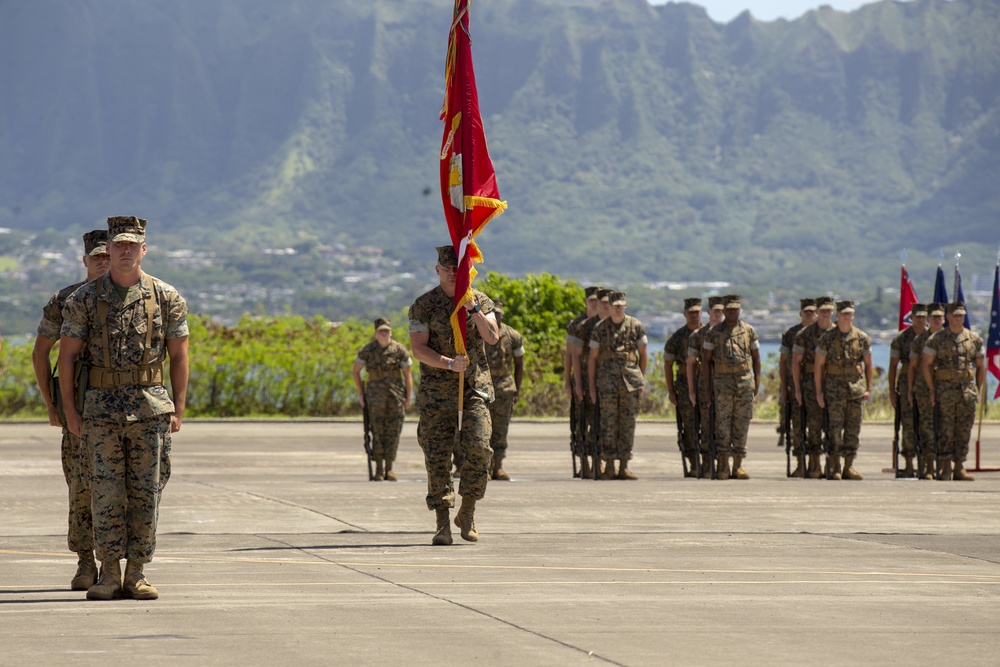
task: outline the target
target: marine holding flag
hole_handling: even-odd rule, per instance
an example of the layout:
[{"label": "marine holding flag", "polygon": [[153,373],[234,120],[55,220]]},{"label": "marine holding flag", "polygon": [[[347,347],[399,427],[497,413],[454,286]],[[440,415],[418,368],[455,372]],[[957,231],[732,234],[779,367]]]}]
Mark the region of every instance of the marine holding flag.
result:
[{"label": "marine holding flag", "polygon": [[448,510],[455,505],[451,463],[456,437],[465,456],[459,491],[463,501],[455,520],[465,541],[479,540],[474,520],[475,503],[484,497],[492,454],[490,446],[491,424],[487,404],[495,398],[483,343],[496,344],[500,338],[491,299],[470,287],[476,274],[473,264],[483,258],[473,239],[489,221],[503,212],[507,204],[501,201],[480,115],[471,50],[469,0],[456,0],[450,29],[446,65],[446,91],[440,117],[445,126],[439,159],[442,200],[452,245],[437,248],[439,286],[416,299],[409,311],[411,349],[421,364],[421,380],[417,399],[419,411],[418,442],[424,452],[428,478],[427,506],[437,513],[437,530],[431,544],[442,545],[452,544]]}]

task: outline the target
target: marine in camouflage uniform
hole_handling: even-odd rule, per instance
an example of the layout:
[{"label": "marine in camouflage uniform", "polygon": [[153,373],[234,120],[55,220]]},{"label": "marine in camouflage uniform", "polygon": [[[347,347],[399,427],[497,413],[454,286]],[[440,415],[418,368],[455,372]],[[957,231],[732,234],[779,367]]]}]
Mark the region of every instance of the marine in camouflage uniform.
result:
[{"label": "marine in camouflage uniform", "polygon": [[[849,300],[837,301],[837,325],[821,337],[817,345],[814,377],[818,404],[827,410],[829,434],[833,450],[832,469],[828,469],[828,476],[834,479],[861,480],[862,476],[853,466],[858,451],[863,405],[870,397],[873,380],[873,372],[870,337],[853,325],[854,303]],[[840,456],[844,458],[843,473],[841,477]]]},{"label": "marine in camouflage uniform", "polygon": [[[411,359],[405,347],[393,339],[391,323],[387,318],[380,317],[374,320],[375,338],[359,350],[352,369],[352,376],[363,406],[367,408],[373,438],[372,447],[372,456],[376,464],[373,481],[398,481],[392,467],[395,460],[406,409],[410,404],[412,389]],[[366,371],[368,381],[367,389],[361,381],[361,369]]]},{"label": "marine in camouflage uniform", "polygon": [[804,477],[805,472],[802,468],[802,412],[794,398],[794,380],[792,367],[793,351],[796,337],[801,330],[815,322],[817,315],[816,299],[804,298],[800,300],[800,322],[786,330],[782,336],[779,351],[779,368],[781,408],[781,419],[778,432],[783,433],[786,422],[790,427],[789,437],[791,444],[791,455],[796,459],[796,466],[790,477],[799,478]]},{"label": "marine in camouflage uniform", "polygon": [[592,398],[596,396],[600,411],[600,455],[606,461],[602,479],[615,479],[615,458],[619,461],[618,479],[634,480],[638,477],[628,469],[628,461],[632,458],[635,424],[640,398],[645,385],[644,378],[647,362],[647,338],[642,324],[635,318],[625,314],[626,296],[624,292],[614,291],[607,296],[612,309],[612,315],[595,327],[591,338],[590,357],[588,369],[589,388]]},{"label": "marine in camouflage uniform", "polygon": [[692,333],[688,339],[687,362],[688,396],[700,419],[701,436],[700,447],[701,457],[700,478],[711,479],[714,462],[710,450],[710,411],[707,396],[708,388],[702,368],[703,359],[702,354],[705,335],[716,325],[722,322],[724,318],[723,296],[712,296],[708,298],[709,308],[709,322]]},{"label": "marine in camouflage uniform", "polygon": [[889,396],[892,407],[899,413],[901,432],[900,445],[899,449],[905,461],[904,469],[902,473],[904,477],[915,477],[913,460],[915,453],[914,422],[913,407],[908,400],[909,382],[910,352],[914,338],[926,330],[928,312],[926,304],[914,303],[911,308],[911,325],[896,335],[890,345],[890,356],[888,374]]},{"label": "marine in camouflage uniform", "polygon": [[819,479],[823,477],[821,458],[823,450],[823,410],[817,402],[815,379],[815,350],[822,335],[833,328],[832,317],[834,310],[834,302],[831,297],[823,296],[815,299],[817,307],[817,321],[801,330],[796,336],[792,351],[792,372],[795,391],[795,404],[793,409],[800,413],[800,423],[799,430],[801,434],[801,409],[805,407],[806,434],[807,474],[810,479]]},{"label": "marine in camouflage uniform", "polygon": [[[593,409],[589,401],[589,397],[583,389],[586,376],[586,364],[589,358],[589,336],[584,338],[584,326],[590,319],[596,320],[598,309],[598,300],[597,293],[601,288],[597,286],[591,286],[584,289],[585,297],[586,311],[572,320],[566,327],[566,368],[564,374],[567,393],[571,400],[570,419],[576,422],[571,427],[571,435],[574,429],[582,429],[574,443],[571,439],[572,455],[580,460],[581,466],[574,476],[586,479],[591,475],[589,456],[587,449]],[[592,327],[587,328],[588,335]],[[579,416],[578,411],[584,413]]]},{"label": "marine in camouflage uniform", "polygon": [[[664,344],[664,368],[666,385],[670,402],[675,406],[681,431],[678,435],[683,456],[689,461],[687,477],[697,476],[699,465],[699,436],[695,405],[690,399],[687,372],[687,352],[690,335],[701,328],[702,303],[699,297],[684,299],[685,325],[677,329]],[[676,377],[672,368],[677,365]]]},{"label": "marine in camouflage uniform", "polygon": [[908,380],[908,394],[911,410],[915,408],[917,412],[917,434],[920,440],[921,454],[918,464],[918,478],[925,480],[933,480],[936,474],[937,464],[937,447],[933,421],[933,409],[931,405],[929,388],[920,364],[926,343],[930,336],[942,330],[945,322],[945,305],[937,302],[928,304],[928,329],[914,337],[910,350]]},{"label": "marine in camouflage uniform", "polygon": [[[82,436],[91,452],[91,486],[94,535],[97,557],[102,563],[99,579],[87,592],[88,599],[108,600],[121,594],[138,599],[154,599],[159,595],[143,576],[143,567],[154,555],[159,502],[164,483],[161,473],[161,459],[169,434],[180,429],[186,398],[188,372],[186,303],[173,287],[141,271],[141,260],[145,252],[145,220],[133,217],[108,218],[110,274],[88,283],[68,297],[63,312],[59,361],[60,385],[64,396],[72,393],[72,368],[81,354],[91,364],[82,419],[71,401],[64,402],[68,430]],[[169,354],[173,401],[164,386],[164,361]],[[123,584],[119,560],[128,558]]]},{"label": "marine in camouflage uniform", "polygon": [[[43,308],[43,315],[38,327],[32,355],[36,381],[48,411],[50,425],[62,427],[61,459],[65,480],[68,486],[69,501],[67,543],[70,550],[78,555],[78,568],[71,582],[71,590],[86,590],[97,581],[97,569],[94,552],[91,505],[89,453],[82,440],[67,429],[62,411],[61,398],[58,394],[58,376],[52,376],[51,350],[59,339],[63,319],[62,310],[67,298],[88,281],[96,279],[107,272],[110,260],[106,247],[107,229],[97,229],[83,235],[85,253],[82,259],[87,272],[87,280],[66,287],[52,296]],[[67,398],[75,400],[75,393]]]},{"label": "marine in camouflage uniform", "polygon": [[740,319],[741,300],[739,295],[729,295],[724,298],[724,321],[712,327],[705,336],[703,347],[703,373],[707,380],[711,379],[712,390],[708,405],[714,401],[716,418],[715,431],[717,454],[717,479],[723,480],[729,479],[729,455],[733,457],[732,477],[736,479],[750,479],[741,464],[747,453],[746,444],[749,425],[753,415],[753,402],[759,389],[760,377],[759,339],[754,328]]},{"label": "marine in camouflage uniform", "polygon": [[[466,305],[467,355],[457,355],[450,317],[454,307],[456,256],[453,246],[440,246],[438,250],[438,263],[435,269],[441,284],[414,300],[408,311],[412,355],[422,364],[417,400],[420,415],[417,434],[418,443],[423,451],[428,478],[427,508],[436,512],[438,528],[431,544],[443,545],[452,544],[448,510],[456,503],[451,470],[451,458],[457,435],[465,458],[461,471],[459,492],[463,502],[455,519],[464,540],[474,541],[478,539],[474,518],[475,503],[485,495],[492,452],[489,444],[492,432],[488,404],[495,398],[484,343],[497,343],[498,335],[492,300],[482,293],[472,289],[472,298]],[[458,434],[458,374],[464,372],[462,389],[464,400],[462,426]]]},{"label": "marine in camouflage uniform", "polygon": [[510,477],[503,469],[502,464],[508,448],[507,437],[514,406],[519,395],[523,373],[524,344],[520,333],[502,321],[503,313],[503,303],[497,300],[494,304],[494,313],[499,329],[499,340],[495,345],[486,344],[486,353],[494,389],[495,399],[489,406],[492,428],[492,433],[490,445],[493,452],[491,471],[491,480],[509,481]]},{"label": "marine in camouflage uniform", "polygon": [[[612,289],[597,287],[587,301],[589,313],[595,313],[579,325],[578,332],[579,347],[575,349],[576,355],[574,361],[575,390],[578,403],[582,404],[584,409],[584,422],[583,447],[585,454],[581,468],[581,478],[589,479],[604,472],[601,463],[598,427],[598,413],[601,407],[595,403],[589,392],[589,372],[592,333],[596,327],[611,316],[611,307],[608,299]],[[587,455],[591,459],[588,464]]]},{"label": "marine in camouflage uniform", "polygon": [[931,405],[939,412],[938,441],[938,480],[973,481],[972,477],[964,468],[980,390],[985,381],[985,352],[982,338],[976,333],[964,328],[964,320],[967,312],[964,301],[957,301],[947,305],[948,326],[929,337],[923,351],[923,373],[929,388]]}]

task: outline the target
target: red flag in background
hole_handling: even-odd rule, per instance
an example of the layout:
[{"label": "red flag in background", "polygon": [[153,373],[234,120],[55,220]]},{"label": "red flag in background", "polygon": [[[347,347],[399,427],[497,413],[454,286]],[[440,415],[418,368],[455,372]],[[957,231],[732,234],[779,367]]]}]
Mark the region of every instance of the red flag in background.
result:
[{"label": "red flag in background", "polygon": [[[987,369],[1000,382],[1000,261],[999,259],[995,271],[991,308],[991,317],[987,340]],[[1000,386],[998,386],[994,399],[1000,398]]]},{"label": "red flag in background", "polygon": [[914,288],[909,278],[907,270],[904,265],[901,269],[900,300],[898,330],[902,331],[911,325],[911,312],[913,304],[918,302]]},{"label": "red flag in background", "polygon": [[472,56],[469,26],[469,0],[456,0],[450,33],[446,65],[446,87],[444,103],[440,115],[444,128],[440,158],[440,176],[444,211],[457,259],[455,306],[451,319],[457,354],[466,354],[466,318],[460,311],[472,297],[471,284],[477,273],[473,265],[484,259],[474,239],[487,223],[506,209],[507,203],[500,200],[493,165],[489,155],[479,107]]}]

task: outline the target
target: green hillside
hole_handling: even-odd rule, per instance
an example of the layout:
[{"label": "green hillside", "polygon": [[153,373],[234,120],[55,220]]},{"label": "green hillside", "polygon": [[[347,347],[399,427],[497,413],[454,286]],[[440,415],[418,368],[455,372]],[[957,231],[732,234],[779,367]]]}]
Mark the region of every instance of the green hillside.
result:
[{"label": "green hillside", "polygon": [[[644,0],[474,0],[472,8],[473,44],[482,110],[502,195],[511,205],[480,237],[489,269],[519,275],[544,271],[583,281],[721,280],[758,287],[869,293],[877,285],[894,285],[902,246],[909,251],[908,265],[929,275],[941,248],[984,273],[992,267],[1000,234],[1000,6],[995,0],[886,0],[847,14],[824,7],[795,21],[757,22],[746,13],[725,26],[712,22],[702,8],[687,3],[651,6]],[[0,227],[70,238],[115,213],[149,217],[152,237],[162,247],[218,250],[252,256],[266,248],[300,246],[311,276],[324,258],[310,249],[335,244],[381,247],[403,270],[432,262],[432,248],[446,239],[436,182],[449,0],[170,0],[52,0],[0,3]],[[234,261],[215,280],[254,283],[251,276]],[[15,285],[11,265],[0,262],[0,285]],[[196,285],[189,272],[178,271],[177,286]],[[295,274],[294,266],[277,272],[276,281]]]}]

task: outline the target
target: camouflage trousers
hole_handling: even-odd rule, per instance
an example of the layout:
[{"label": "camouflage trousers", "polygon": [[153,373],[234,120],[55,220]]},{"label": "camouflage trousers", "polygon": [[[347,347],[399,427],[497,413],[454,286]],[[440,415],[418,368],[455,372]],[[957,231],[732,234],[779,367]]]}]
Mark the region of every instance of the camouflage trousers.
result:
[{"label": "camouflage trousers", "polygon": [[495,399],[488,407],[492,426],[492,433],[490,442],[494,461],[502,461],[506,455],[508,430],[513,411],[516,394],[507,392],[496,392]]},{"label": "camouflage trousers", "polygon": [[[417,431],[418,443],[423,452],[428,479],[427,507],[431,510],[452,508],[455,504],[455,494],[452,473],[452,455],[456,447],[457,421],[457,405],[454,399],[437,401],[420,394],[420,416]],[[493,452],[489,445],[492,431],[489,409],[481,397],[467,391],[464,399],[462,428],[459,443],[464,459],[460,474],[459,494],[472,500],[480,500],[485,494]]]},{"label": "camouflage trousers", "polygon": [[865,383],[864,376],[852,382],[840,376],[827,376],[825,380],[824,395],[827,408],[831,444],[836,455],[856,456],[859,446],[859,438],[862,421],[862,410],[864,401]]},{"label": "camouflage trousers", "polygon": [[94,548],[90,482],[90,455],[83,440],[72,434],[67,429],[63,429],[61,448],[62,466],[65,480],[68,486],[69,502],[67,543],[70,551],[77,553],[91,552]]},{"label": "camouflage trousers", "polygon": [[[933,420],[933,409],[930,404],[930,398],[929,389],[924,381],[914,381],[914,397],[916,405],[917,417],[921,455],[930,455],[936,453],[936,447]],[[914,407],[911,405],[911,414]]]},{"label": "camouflage trousers", "polygon": [[707,389],[704,382],[703,377],[698,370],[699,374],[696,384],[696,390],[698,394],[698,405],[697,412],[700,419],[702,436],[700,444],[700,450],[703,455],[708,455],[710,452],[710,445],[709,441],[711,424],[711,412],[708,407],[708,398]]},{"label": "camouflage trousers", "polygon": [[161,476],[161,458],[169,436],[170,414],[139,421],[126,423],[84,419],[83,436],[91,452],[91,490],[96,558],[101,561],[127,558],[140,563],[150,562],[155,551],[156,533],[160,497],[166,482]]},{"label": "camouflage trousers", "polygon": [[[787,436],[791,439],[792,450],[793,457],[799,457],[802,447],[802,428],[803,418],[801,406],[795,399],[794,390],[789,383],[789,401],[781,403],[781,421],[779,433],[783,433],[786,422],[790,424],[790,432]],[[790,412],[788,413],[786,421],[786,412]]]},{"label": "camouflage trousers", "polygon": [[915,454],[914,443],[914,429],[913,408],[910,404],[907,398],[908,390],[908,372],[902,372],[897,375],[897,382],[896,386],[897,398],[897,408],[900,413],[901,436],[900,439],[900,452],[906,457],[911,457]]},{"label": "camouflage trousers", "polygon": [[800,441],[802,438],[802,405],[805,409],[805,452],[810,455],[822,453],[823,448],[822,441],[823,409],[819,406],[816,396],[814,374],[803,372],[800,378],[803,404],[800,404],[793,400],[793,409],[798,413],[799,423],[798,428]]},{"label": "camouflage trousers", "polygon": [[618,459],[625,461],[631,460],[634,441],[635,425],[639,407],[639,391],[629,391],[623,382],[617,382],[613,388],[599,385],[598,398],[600,417],[599,450],[601,457],[605,459]]},{"label": "camouflage trousers", "polygon": [[698,429],[696,425],[696,411],[695,406],[691,404],[686,375],[677,377],[674,384],[677,401],[676,409],[683,427],[682,446],[684,455],[690,457],[695,455],[698,451]]},{"label": "camouflage trousers", "polygon": [[964,462],[968,454],[970,437],[975,421],[977,401],[977,391],[975,382],[937,381],[935,385],[939,413],[938,456],[942,459],[949,458],[956,462]]},{"label": "camouflage trousers", "polygon": [[714,375],[713,382],[716,421],[715,428],[717,456],[730,454],[742,457],[747,456],[746,444],[749,425],[752,418],[754,394],[754,380],[752,372],[742,373],[719,373]]},{"label": "camouflage trousers", "polygon": [[389,392],[369,390],[366,399],[373,436],[372,449],[374,459],[384,459],[389,462],[395,461],[400,437],[405,417],[404,406],[404,401],[397,396]]}]

